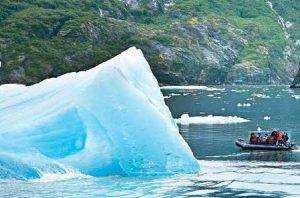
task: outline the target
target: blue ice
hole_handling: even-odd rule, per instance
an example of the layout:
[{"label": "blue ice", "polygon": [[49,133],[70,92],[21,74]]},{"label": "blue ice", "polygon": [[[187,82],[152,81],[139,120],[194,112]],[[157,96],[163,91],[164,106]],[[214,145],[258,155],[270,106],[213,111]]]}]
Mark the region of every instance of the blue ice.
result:
[{"label": "blue ice", "polygon": [[145,175],[155,175],[181,173],[193,173],[199,171],[199,165],[186,142],[182,138],[168,108],[165,104],[157,82],[150,69],[149,65],[140,50],[132,47],[114,58],[92,69],[77,73],[71,73],[55,78],[46,80],[32,86],[14,85],[10,84],[0,86],[0,178],[28,179],[41,177],[45,174],[54,173],[63,173],[71,169],[88,175],[99,176],[115,174],[128,176]]}]

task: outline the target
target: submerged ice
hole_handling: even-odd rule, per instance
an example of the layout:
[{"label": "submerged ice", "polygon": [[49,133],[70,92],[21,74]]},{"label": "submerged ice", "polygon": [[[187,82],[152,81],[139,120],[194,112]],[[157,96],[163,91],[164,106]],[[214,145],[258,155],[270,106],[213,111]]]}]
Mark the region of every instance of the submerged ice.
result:
[{"label": "submerged ice", "polygon": [[41,177],[45,174],[58,173],[64,173],[75,170],[85,174],[96,176],[113,174],[128,175],[151,175],[177,173],[189,173],[199,171],[199,166],[186,142],[181,137],[161,94],[157,81],[151,72],[150,68],[141,51],[135,48],[131,48],[112,59],[94,68],[84,72],[66,74],[57,78],[49,79],[35,85],[27,87],[20,85],[0,85],[0,178],[28,179]]}]

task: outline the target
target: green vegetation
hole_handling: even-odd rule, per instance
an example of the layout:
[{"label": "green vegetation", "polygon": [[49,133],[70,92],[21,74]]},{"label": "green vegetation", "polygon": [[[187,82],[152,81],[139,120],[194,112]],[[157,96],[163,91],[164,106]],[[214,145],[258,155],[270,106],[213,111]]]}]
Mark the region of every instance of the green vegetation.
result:
[{"label": "green vegetation", "polygon": [[[142,49],[152,68],[153,72],[162,84],[214,84],[239,82],[248,83],[286,82],[291,74],[286,72],[286,67],[291,64],[299,55],[297,49],[293,59],[285,59],[283,51],[290,41],[285,38],[284,33],[277,20],[277,16],[264,0],[169,0],[141,0],[137,1],[103,0],[22,0],[1,0],[0,5],[0,58],[2,65],[0,69],[0,83],[17,83],[32,84],[47,78],[58,76],[67,72],[85,70],[95,66],[116,55],[133,45]],[[299,7],[296,0],[273,0],[274,7],[280,15],[294,24],[291,34],[293,40],[299,39]]]}]

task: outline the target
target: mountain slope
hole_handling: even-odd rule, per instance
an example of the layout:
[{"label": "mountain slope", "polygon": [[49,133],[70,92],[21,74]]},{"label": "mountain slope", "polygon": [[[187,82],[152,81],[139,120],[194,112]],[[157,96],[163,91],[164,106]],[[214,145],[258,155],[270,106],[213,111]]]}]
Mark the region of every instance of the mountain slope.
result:
[{"label": "mountain slope", "polygon": [[[47,78],[61,75],[63,73],[88,69],[114,56],[129,47],[134,45],[143,50],[152,68],[153,72],[161,84],[211,84],[234,83],[264,84],[269,83],[288,83],[300,62],[296,60],[299,55],[297,50],[292,51],[292,58],[285,57],[285,51],[291,40],[296,42],[299,37],[299,21],[289,19],[289,17],[296,18],[299,14],[299,6],[296,0],[289,1],[288,7],[284,0],[272,0],[274,9],[279,12],[274,12],[266,1],[262,0],[249,1],[245,0],[179,0],[175,1],[167,0],[114,0],[110,1],[90,0],[85,1],[77,0],[34,0],[21,1],[5,0],[0,2],[0,44],[1,54],[0,83],[17,83],[32,84]],[[294,24],[294,28],[290,31],[294,38],[286,38],[284,30],[278,20],[279,14]]]}]

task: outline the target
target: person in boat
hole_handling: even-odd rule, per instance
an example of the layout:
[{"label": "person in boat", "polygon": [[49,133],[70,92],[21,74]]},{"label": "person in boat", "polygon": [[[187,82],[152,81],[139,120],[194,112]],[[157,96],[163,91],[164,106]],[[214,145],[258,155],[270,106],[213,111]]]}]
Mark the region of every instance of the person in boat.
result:
[{"label": "person in boat", "polygon": [[272,145],[285,145],[286,147],[289,138],[286,132],[285,134],[283,131],[277,130],[278,131],[273,131],[271,135],[272,137],[273,139],[274,137],[274,144]]},{"label": "person in boat", "polygon": [[271,145],[275,145],[276,143],[275,138],[271,135],[269,135],[266,140],[266,144]]},{"label": "person in boat", "polygon": [[250,136],[250,144],[257,144],[274,145],[285,145],[286,147],[289,138],[287,134],[283,132],[278,130],[274,130],[269,136],[269,134],[265,134],[263,137],[260,133],[257,134],[253,132]]},{"label": "person in boat", "polygon": [[264,136],[260,136],[260,140],[261,144],[267,144],[267,139],[269,135],[267,134],[262,135]]},{"label": "person in boat", "polygon": [[283,140],[284,134],[282,131],[277,131],[277,138],[276,136],[277,143],[278,145],[282,145],[283,144]]},{"label": "person in boat", "polygon": [[258,138],[256,134],[252,132],[250,136],[250,144],[257,144],[258,142]]},{"label": "person in boat", "polygon": [[286,142],[288,142],[289,138],[287,133],[284,133],[283,141]]},{"label": "person in boat", "polygon": [[283,145],[288,146],[288,142],[289,138],[287,134],[288,133],[286,133],[282,131],[278,131],[278,135],[277,144],[279,145]]}]

